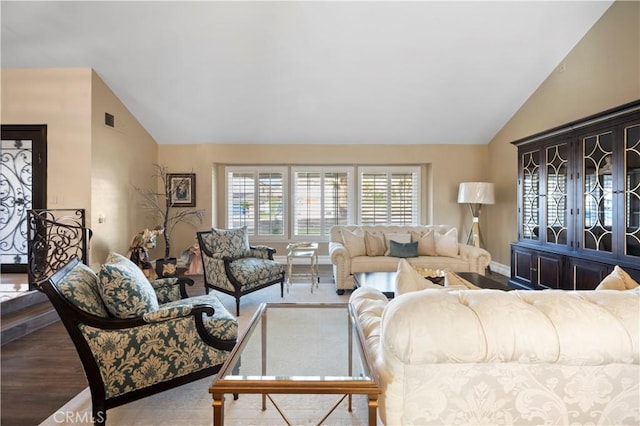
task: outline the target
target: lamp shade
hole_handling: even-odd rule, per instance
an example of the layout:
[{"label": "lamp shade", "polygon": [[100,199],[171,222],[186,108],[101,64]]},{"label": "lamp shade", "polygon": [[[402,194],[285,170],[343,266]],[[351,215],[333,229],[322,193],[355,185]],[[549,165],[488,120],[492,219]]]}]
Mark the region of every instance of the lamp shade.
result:
[{"label": "lamp shade", "polygon": [[494,193],[494,187],[493,183],[481,182],[464,182],[459,184],[458,203],[483,204],[494,204],[495,200]]}]

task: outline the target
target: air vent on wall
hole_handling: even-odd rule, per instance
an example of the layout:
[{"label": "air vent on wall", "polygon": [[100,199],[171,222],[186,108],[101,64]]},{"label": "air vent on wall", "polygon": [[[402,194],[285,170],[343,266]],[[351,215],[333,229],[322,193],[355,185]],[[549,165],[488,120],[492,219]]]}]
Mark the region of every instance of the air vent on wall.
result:
[{"label": "air vent on wall", "polygon": [[105,123],[106,125],[111,127],[115,127],[115,118],[112,114],[106,113],[105,114]]}]

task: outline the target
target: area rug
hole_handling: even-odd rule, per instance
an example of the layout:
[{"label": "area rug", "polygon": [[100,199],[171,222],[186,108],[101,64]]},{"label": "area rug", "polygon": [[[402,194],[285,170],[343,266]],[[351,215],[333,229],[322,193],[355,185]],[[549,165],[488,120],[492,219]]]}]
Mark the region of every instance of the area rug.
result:
[{"label": "area rug", "polygon": [[[213,421],[212,401],[208,389],[214,375],[107,411],[107,425],[129,426],[156,425],[211,425]],[[333,283],[322,283],[311,293],[309,283],[296,282],[281,299],[279,286],[273,286],[245,296],[241,298],[241,314],[238,318],[240,326],[240,330],[244,330],[258,307],[263,302],[285,302],[289,303],[316,302],[324,303],[347,302],[350,294],[337,295]],[[340,397],[336,395],[273,395],[272,397],[285,414],[291,423],[297,425],[308,425],[317,424],[336,403]],[[225,403],[225,425],[277,425],[286,424],[272,404],[268,401],[266,411],[261,410],[260,395],[247,394],[234,401],[231,395],[227,396]],[[88,387],[40,424],[50,426],[61,424],[91,425],[91,397]],[[367,396],[354,394],[352,412],[348,411],[346,398],[322,424],[331,425],[367,425]],[[216,293],[230,312],[235,312],[235,299],[224,294]],[[330,339],[331,330],[326,330],[326,338]],[[294,357],[287,362],[296,362]],[[329,358],[325,362],[333,362]]]}]

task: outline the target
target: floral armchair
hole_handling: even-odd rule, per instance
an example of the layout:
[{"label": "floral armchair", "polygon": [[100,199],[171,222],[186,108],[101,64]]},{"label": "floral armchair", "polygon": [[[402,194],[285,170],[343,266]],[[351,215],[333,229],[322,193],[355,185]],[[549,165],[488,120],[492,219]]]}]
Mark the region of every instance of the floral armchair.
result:
[{"label": "floral armchair", "polygon": [[153,281],[147,280],[140,269],[126,257],[111,253],[97,274],[75,257],[46,280],[39,283],[40,290],[47,294],[71,337],[81,359],[90,386],[94,422],[99,425],[106,424],[106,410],[217,373],[234,346],[237,338],[238,322],[214,295],[187,297],[185,284],[194,285],[191,279],[166,278]]},{"label": "floral armchair", "polygon": [[236,315],[240,316],[240,300],[241,296],[280,282],[281,296],[283,298],[285,277],[284,266],[273,260],[274,249],[266,246],[250,246],[246,227],[224,230],[214,228],[210,231],[202,231],[197,233],[201,253],[204,272],[204,284],[207,294],[211,288],[233,296],[236,300]]}]

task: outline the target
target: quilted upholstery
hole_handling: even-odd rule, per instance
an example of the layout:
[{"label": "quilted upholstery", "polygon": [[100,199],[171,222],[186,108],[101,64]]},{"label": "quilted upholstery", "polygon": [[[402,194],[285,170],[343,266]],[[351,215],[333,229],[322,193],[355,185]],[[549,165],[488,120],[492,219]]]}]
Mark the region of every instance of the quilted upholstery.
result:
[{"label": "quilted upholstery", "polygon": [[640,424],[640,345],[640,293],[636,291],[523,291],[427,289],[404,294],[389,301],[377,290],[365,287],[354,291],[351,297],[382,381],[383,393],[380,398],[380,416],[385,424],[629,424]]}]

